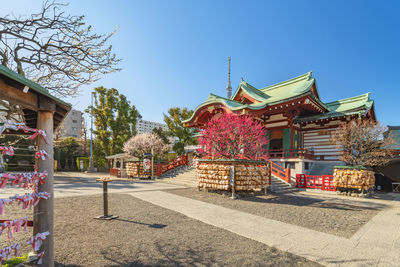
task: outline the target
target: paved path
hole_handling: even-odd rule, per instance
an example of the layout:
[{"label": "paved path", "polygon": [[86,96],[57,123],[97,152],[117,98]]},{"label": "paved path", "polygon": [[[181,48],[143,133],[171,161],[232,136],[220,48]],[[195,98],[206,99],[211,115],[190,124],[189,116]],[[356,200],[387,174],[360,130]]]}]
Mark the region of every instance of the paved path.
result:
[{"label": "paved path", "polygon": [[219,227],[240,235],[306,258],[328,266],[400,266],[400,198],[392,202],[392,207],[379,213],[350,239],[336,236],[250,214],[243,212],[191,199],[160,191],[129,193],[133,196],[162,207],[176,211],[192,218],[214,226]]},{"label": "paved path", "polygon": [[[83,196],[85,195],[102,194],[102,183],[96,181],[96,179],[104,176],[101,174],[84,175],[86,174],[75,173],[75,175],[62,176],[57,174],[54,179],[54,198],[64,197]],[[109,193],[121,193],[142,191],[167,190],[167,189],[184,188],[183,186],[176,185],[156,182],[156,181],[139,180],[131,181],[117,181],[119,180],[108,183]],[[32,190],[26,190],[13,186],[8,185],[0,191],[0,198],[6,198],[18,194],[30,193]]]}]

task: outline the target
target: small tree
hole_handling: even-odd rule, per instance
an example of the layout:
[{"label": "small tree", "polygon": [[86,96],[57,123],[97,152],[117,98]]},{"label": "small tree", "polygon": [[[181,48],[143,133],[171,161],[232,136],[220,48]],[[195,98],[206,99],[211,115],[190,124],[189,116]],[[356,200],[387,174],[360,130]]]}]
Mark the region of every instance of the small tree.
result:
[{"label": "small tree", "polygon": [[153,153],[156,158],[165,158],[167,153],[171,148],[171,146],[164,143],[164,142],[160,137],[153,133],[146,133],[134,136],[124,143],[123,149],[125,153],[142,159],[144,153],[150,153],[153,148]]},{"label": "small tree", "polygon": [[157,127],[153,129],[152,132],[161,138],[165,144],[169,144],[171,143],[168,137],[168,132],[163,130],[161,127]]},{"label": "small tree", "polygon": [[193,115],[193,110],[189,110],[186,108],[173,107],[168,110],[168,114],[164,114],[164,120],[169,130],[169,135],[178,139],[173,145],[173,149],[176,153],[180,155],[184,153],[184,147],[188,145],[196,145],[197,141],[194,136],[197,132],[197,130],[193,128],[185,128],[182,121],[189,119]]},{"label": "small tree", "polygon": [[338,147],[342,152],[339,159],[348,165],[355,166],[365,166],[369,167],[385,165],[389,163],[390,159],[393,155],[393,151],[389,148],[394,142],[391,136],[384,138],[384,134],[387,130],[386,128],[372,120],[364,120],[356,119],[349,122],[343,123],[339,126],[332,136],[331,141],[338,146]]},{"label": "small tree", "polygon": [[233,114],[223,114],[218,118],[215,117],[207,123],[205,130],[202,131],[198,141],[200,146],[202,147],[199,152],[209,157],[231,159],[241,159],[243,156],[254,160],[263,155],[265,151],[264,146],[269,143],[266,135],[266,131],[261,124],[252,118],[247,116],[241,116]]},{"label": "small tree", "polygon": [[75,137],[64,137],[66,138],[61,138],[54,142],[54,147],[57,152],[58,150],[58,158],[55,158],[59,160],[60,164],[63,168],[68,168],[74,166],[75,158],[76,156],[81,155],[82,155],[82,149],[80,149],[80,146]]},{"label": "small tree", "polygon": [[[95,141],[99,149],[94,151],[96,157],[100,158],[122,152],[123,145],[131,136],[136,134],[136,126],[137,120],[142,117],[136,108],[124,95],[119,93],[118,90],[113,88],[109,89],[102,87],[95,88],[94,97],[93,113],[94,119],[94,130],[93,132],[96,137]],[[84,111],[90,114],[92,110],[91,105]]]}]

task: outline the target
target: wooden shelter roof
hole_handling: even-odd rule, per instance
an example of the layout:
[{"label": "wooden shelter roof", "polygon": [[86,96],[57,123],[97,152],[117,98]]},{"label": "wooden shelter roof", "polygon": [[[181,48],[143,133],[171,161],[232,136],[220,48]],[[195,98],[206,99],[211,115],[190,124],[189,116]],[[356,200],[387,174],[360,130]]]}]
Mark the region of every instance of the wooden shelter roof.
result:
[{"label": "wooden shelter roof", "polygon": [[19,105],[22,109],[26,125],[35,129],[37,121],[37,114],[39,110],[50,110],[54,111],[54,119],[53,128],[56,129],[60,124],[64,118],[71,109],[71,105],[56,97],[50,94],[47,89],[0,64],[0,98],[6,100],[11,103]]}]

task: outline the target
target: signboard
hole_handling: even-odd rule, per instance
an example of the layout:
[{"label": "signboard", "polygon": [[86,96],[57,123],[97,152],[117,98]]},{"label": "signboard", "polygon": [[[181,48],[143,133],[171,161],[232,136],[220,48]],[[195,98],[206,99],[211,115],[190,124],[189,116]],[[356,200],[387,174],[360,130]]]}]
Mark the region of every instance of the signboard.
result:
[{"label": "signboard", "polygon": [[79,167],[80,165],[80,170],[83,171],[84,167],[84,161],[82,160],[81,159],[79,163],[80,163]]},{"label": "signboard", "polygon": [[230,185],[234,186],[235,182],[235,169],[233,164],[231,167],[230,165]]},{"label": "signboard", "polygon": [[143,162],[144,170],[147,171],[151,169],[151,160],[149,159],[144,159]]}]

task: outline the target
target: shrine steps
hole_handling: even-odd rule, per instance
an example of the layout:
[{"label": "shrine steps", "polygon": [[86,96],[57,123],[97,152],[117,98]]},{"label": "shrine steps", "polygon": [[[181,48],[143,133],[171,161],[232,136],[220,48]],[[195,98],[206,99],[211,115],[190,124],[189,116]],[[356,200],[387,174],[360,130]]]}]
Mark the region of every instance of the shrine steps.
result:
[{"label": "shrine steps", "polygon": [[270,191],[274,192],[272,193],[281,194],[290,193],[299,191],[299,189],[294,186],[291,185],[272,175],[271,178],[271,184]]},{"label": "shrine steps", "polygon": [[169,171],[169,172],[162,175],[157,179],[160,180],[160,181],[173,184],[180,185],[188,187],[195,187],[197,186],[196,181],[196,169],[192,167],[181,167],[174,170]]}]

